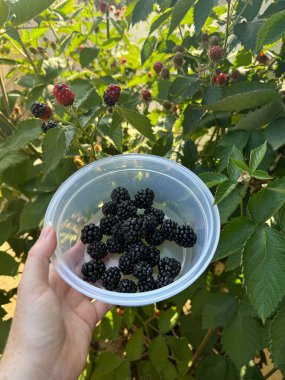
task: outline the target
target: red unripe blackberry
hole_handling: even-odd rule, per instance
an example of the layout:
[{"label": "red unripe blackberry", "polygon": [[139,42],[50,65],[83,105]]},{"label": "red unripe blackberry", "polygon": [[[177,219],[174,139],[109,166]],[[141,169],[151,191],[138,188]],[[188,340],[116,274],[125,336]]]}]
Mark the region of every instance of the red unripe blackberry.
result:
[{"label": "red unripe blackberry", "polygon": [[228,75],[224,73],[220,73],[217,77],[216,79],[216,83],[221,86],[225,85],[228,81]]},{"label": "red unripe blackberry", "polygon": [[237,80],[240,75],[240,71],[238,69],[234,69],[231,74],[233,80]]},{"label": "red unripe blackberry", "polygon": [[55,84],[53,89],[53,93],[58,103],[64,106],[68,106],[73,104],[75,97],[75,95],[71,90],[67,84],[61,83],[57,83],[59,84]]},{"label": "red unripe blackberry", "polygon": [[111,107],[115,105],[117,102],[120,96],[121,90],[120,86],[112,84],[110,85],[109,85],[107,89],[104,93],[103,95],[104,101],[107,105]]},{"label": "red unripe blackberry", "polygon": [[127,61],[127,59],[125,58],[121,58],[121,64],[125,64]]},{"label": "red unripe blackberry", "polygon": [[101,12],[101,13],[105,13],[107,8],[107,4],[103,2],[99,4],[99,8]]},{"label": "red unripe blackberry", "polygon": [[150,79],[152,76],[152,72],[150,71],[149,70],[147,74]]},{"label": "red unripe blackberry", "polygon": [[212,46],[209,51],[209,58],[214,62],[218,62],[222,59],[223,55],[223,51],[221,47],[219,46]]},{"label": "red unripe blackberry", "polygon": [[45,120],[49,119],[52,115],[52,111],[50,107],[46,104],[35,101],[32,103],[32,107],[31,105],[30,110],[34,117],[39,118],[43,120]]},{"label": "red unripe blackberry", "polygon": [[163,67],[163,65],[160,61],[156,61],[158,62],[155,62],[153,68],[156,73],[157,74],[159,75]]},{"label": "red unripe blackberry", "polygon": [[148,101],[150,101],[152,97],[152,96],[149,90],[148,90],[144,88],[144,89],[141,90],[140,94],[143,100]]}]

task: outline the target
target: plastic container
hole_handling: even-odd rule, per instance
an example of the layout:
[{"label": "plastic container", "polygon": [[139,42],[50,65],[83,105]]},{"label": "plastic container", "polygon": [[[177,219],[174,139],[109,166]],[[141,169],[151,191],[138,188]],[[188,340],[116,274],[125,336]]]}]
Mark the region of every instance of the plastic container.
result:
[{"label": "plastic container", "polygon": [[[214,200],[206,185],[193,173],[181,165],[165,158],[155,156],[138,154],[126,154],[104,159],[90,164],[79,170],[64,182],[54,195],[49,205],[45,216],[44,223],[51,221],[56,230],[58,243],[57,248],[52,259],[52,263],[62,278],[74,288],[88,296],[114,305],[136,306],[149,304],[166,299],[182,291],[196,280],[205,270],[213,257],[218,243],[220,231],[220,220],[217,206],[213,206]],[[123,186],[127,188],[132,196],[141,188],[149,187],[153,189],[155,194],[155,206],[163,210],[167,217],[171,218],[180,223],[189,223],[197,234],[197,244],[192,248],[182,248],[172,242],[166,242],[158,248],[161,250],[161,257],[174,257],[181,262],[182,270],[175,282],[163,288],[148,292],[129,294],[108,291],[98,285],[90,284],[82,280],[80,270],[83,263],[88,260],[85,246],[78,240],[81,228],[87,223],[91,222],[98,223],[102,215],[101,210],[102,202],[110,199],[110,192],[117,186]],[[106,260],[106,268],[117,262],[119,255],[114,255]]]}]

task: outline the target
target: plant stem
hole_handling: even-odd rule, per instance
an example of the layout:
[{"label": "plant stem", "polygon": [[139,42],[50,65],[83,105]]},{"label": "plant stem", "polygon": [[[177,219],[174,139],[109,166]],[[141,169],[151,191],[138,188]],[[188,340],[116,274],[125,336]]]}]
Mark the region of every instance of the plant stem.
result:
[{"label": "plant stem", "polygon": [[10,115],[11,111],[8,98],[6,90],[3,79],[1,73],[0,74],[0,85],[3,95],[3,97],[6,109],[8,115]]},{"label": "plant stem", "polygon": [[106,8],[106,24],[107,36],[107,40],[111,39],[110,38],[110,26],[109,11],[109,1],[107,0],[106,5],[107,3]]},{"label": "plant stem", "polygon": [[226,28],[224,44],[223,49],[225,55],[225,53],[227,48],[227,44],[229,35],[229,31],[231,16],[230,18],[231,1],[232,0],[227,0],[228,5],[227,14]]},{"label": "plant stem", "polygon": [[197,349],[193,357],[191,365],[189,368],[189,369],[193,368],[202,354],[204,350],[209,342],[212,336],[215,331],[214,329],[209,328],[203,339]]},{"label": "plant stem", "polygon": [[244,216],[244,211],[243,213],[244,208],[244,204],[243,199],[246,194],[247,190],[249,186],[249,182],[246,182],[242,191],[240,195],[240,210],[241,216]]},{"label": "plant stem", "polygon": [[27,58],[34,70],[37,76],[40,76],[40,74],[31,57],[28,50],[27,49],[25,45],[22,41],[19,33],[17,31],[18,39],[19,37],[19,42]]},{"label": "plant stem", "polygon": [[0,111],[0,120],[1,118],[3,122],[9,127],[11,131],[13,131],[17,129],[5,115]]},{"label": "plant stem", "polygon": [[278,371],[278,368],[272,368],[264,377],[264,379],[268,379],[270,377],[276,372]]}]

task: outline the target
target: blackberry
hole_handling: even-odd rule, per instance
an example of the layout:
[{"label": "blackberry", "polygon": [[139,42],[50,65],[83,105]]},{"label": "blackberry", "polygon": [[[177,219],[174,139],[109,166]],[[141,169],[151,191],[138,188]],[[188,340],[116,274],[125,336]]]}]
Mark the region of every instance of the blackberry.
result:
[{"label": "blackberry", "polygon": [[175,241],[179,246],[187,248],[189,247],[193,247],[196,243],[197,239],[197,237],[195,233],[191,227],[187,225],[182,225],[178,227],[176,233],[177,235]]},{"label": "blackberry", "polygon": [[135,293],[137,290],[137,286],[134,281],[127,279],[122,279],[119,283],[118,288],[118,292],[125,293]]},{"label": "blackberry", "polygon": [[218,46],[220,42],[220,38],[216,35],[212,35],[214,36],[211,36],[209,40],[210,44],[210,46]]},{"label": "blackberry", "polygon": [[119,239],[111,238],[106,241],[106,245],[109,253],[124,253],[125,243],[123,239]]},{"label": "blackberry", "polygon": [[140,292],[144,292],[149,291],[156,289],[156,282],[152,276],[146,278],[145,279],[139,280],[137,285]]},{"label": "blackberry", "polygon": [[151,214],[147,215],[143,215],[144,231],[145,229],[146,233],[150,233],[154,232],[155,228],[158,226],[158,222],[155,216]]},{"label": "blackberry", "polygon": [[117,211],[117,215],[120,220],[125,220],[131,217],[135,217],[137,214],[137,208],[133,200],[127,200],[122,202],[118,205]]},{"label": "blackberry", "polygon": [[103,97],[104,101],[107,105],[111,107],[116,104],[120,96],[121,90],[121,89],[119,86],[112,84],[111,85],[110,84],[105,92],[104,91]]},{"label": "blackberry", "polygon": [[146,242],[150,245],[154,246],[158,246],[162,244],[165,240],[164,235],[161,231],[162,230],[155,230],[155,231],[147,233],[145,237]]},{"label": "blackberry", "polygon": [[59,84],[55,84],[53,90],[53,94],[55,97],[58,103],[64,106],[68,106],[73,104],[75,97],[75,95],[71,90],[67,84],[61,83],[57,83]]},{"label": "blackberry", "polygon": [[106,105],[110,107],[114,106],[117,102],[117,100],[112,99],[109,94],[105,91],[103,95],[103,99]]},{"label": "blackberry", "polygon": [[141,261],[133,265],[133,273],[132,273],[138,280],[142,280],[152,275],[152,267],[149,263],[142,261]]},{"label": "blackberry", "polygon": [[102,207],[102,212],[105,216],[110,215],[116,215],[117,211],[117,205],[111,201],[104,203]]},{"label": "blackberry", "polygon": [[126,242],[133,243],[138,242],[144,235],[144,225],[143,218],[129,218],[123,223],[122,228],[122,232]]},{"label": "blackberry", "polygon": [[46,122],[43,122],[41,125],[42,132],[43,131],[45,134],[49,129],[53,128],[55,128],[59,125],[57,123],[51,120],[50,120]]},{"label": "blackberry", "polygon": [[120,222],[117,223],[112,227],[111,234],[112,237],[118,240],[124,239],[122,232],[122,226]]},{"label": "blackberry", "polygon": [[178,224],[174,221],[170,219],[166,219],[162,224],[160,229],[166,240],[173,241],[175,240],[177,236],[177,232]]},{"label": "blackberry", "polygon": [[118,218],[111,215],[107,215],[109,216],[104,216],[100,221],[100,228],[103,234],[108,236],[111,235],[112,231],[112,229],[118,222]]},{"label": "blackberry", "polygon": [[119,268],[115,267],[110,267],[110,268],[106,270],[102,277],[102,284],[104,288],[110,291],[112,291],[116,290],[120,281],[121,277],[121,276]]},{"label": "blackberry", "polygon": [[153,246],[148,246],[147,248],[145,260],[146,261],[153,267],[158,265],[160,260],[160,250]]},{"label": "blackberry", "polygon": [[172,278],[169,274],[161,273],[163,274],[159,274],[156,281],[156,289],[161,288],[170,284],[174,281],[173,276]]},{"label": "blackberry", "polygon": [[150,188],[146,188],[138,191],[135,196],[135,202],[138,208],[146,209],[151,207],[153,203],[154,197],[154,192]]},{"label": "blackberry", "polygon": [[124,201],[129,200],[130,200],[130,196],[128,191],[126,188],[119,186],[113,190],[111,194],[111,198],[114,203],[118,204]]},{"label": "blackberry", "polygon": [[86,244],[89,243],[97,242],[101,241],[101,240],[103,236],[100,227],[96,226],[94,223],[90,223],[90,224],[84,226],[82,230],[81,231],[81,239],[82,243]]},{"label": "blackberry", "polygon": [[155,61],[153,68],[157,75],[159,75],[163,67],[163,66],[162,62],[158,61],[156,63]]},{"label": "blackberry", "polygon": [[173,50],[174,53],[184,53],[185,51],[185,47],[181,45],[178,45],[174,47]]},{"label": "blackberry", "polygon": [[35,100],[32,104],[32,107],[31,105],[30,110],[34,117],[39,118],[43,120],[46,120],[50,118],[52,114],[52,110],[51,109],[48,105],[44,103],[40,103],[36,101]]},{"label": "blackberry", "polygon": [[168,68],[167,67],[163,67],[160,73],[161,78],[164,79],[169,79],[170,77],[170,72]]},{"label": "blackberry", "polygon": [[87,246],[87,252],[90,256],[91,258],[95,258],[97,257],[102,258],[106,256],[108,252],[107,249],[106,244],[100,241],[99,242],[95,242],[91,243]]},{"label": "blackberry", "polygon": [[173,57],[173,61],[176,67],[179,68],[183,66],[184,57],[183,53],[179,52],[177,52]]},{"label": "blackberry", "polygon": [[126,253],[131,256],[134,263],[145,260],[148,250],[148,248],[143,242],[140,242],[136,243],[128,244],[126,247]]},{"label": "blackberry", "polygon": [[167,110],[171,110],[172,106],[173,106],[172,102],[171,102],[167,100],[165,100],[162,105],[163,105],[163,107]]},{"label": "blackberry", "polygon": [[133,256],[129,254],[124,254],[124,255],[120,257],[118,266],[122,273],[126,275],[129,275],[133,273],[133,268],[135,263],[134,260]]},{"label": "blackberry", "polygon": [[101,258],[96,258],[86,263],[84,263],[81,269],[81,274],[82,272],[84,281],[91,282],[93,283],[102,278],[102,276],[104,273],[106,269],[104,263],[99,259]]},{"label": "blackberry", "polygon": [[173,278],[174,279],[180,273],[181,269],[181,264],[177,260],[173,258],[166,257],[161,259],[158,265],[158,269],[160,274],[167,274]]},{"label": "blackberry", "polygon": [[216,45],[214,46],[212,46],[209,51],[209,56],[212,61],[216,63],[220,61],[223,57],[223,50],[220,46]]},{"label": "blackberry", "polygon": [[152,99],[152,95],[151,95],[150,91],[144,88],[144,89],[141,90],[140,94],[143,100],[148,101],[150,101]]},{"label": "blackberry", "polygon": [[158,224],[162,224],[165,216],[164,212],[162,210],[152,207],[150,208],[149,208],[144,211],[144,215],[154,215],[157,220]]},{"label": "blackberry", "polygon": [[209,42],[209,38],[210,38],[208,33],[202,33],[201,37],[201,41],[205,43],[208,43]]}]

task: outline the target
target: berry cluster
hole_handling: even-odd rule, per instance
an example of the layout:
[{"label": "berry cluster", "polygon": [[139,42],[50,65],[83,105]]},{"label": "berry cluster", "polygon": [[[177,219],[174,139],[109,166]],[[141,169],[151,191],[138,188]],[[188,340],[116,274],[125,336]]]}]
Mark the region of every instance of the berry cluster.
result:
[{"label": "berry cluster", "polygon": [[30,110],[34,117],[39,118],[42,120],[49,120],[52,115],[52,111],[50,107],[46,104],[35,101],[32,103],[32,107],[31,105]]},{"label": "berry cluster", "polygon": [[63,83],[57,83],[59,84],[55,84],[53,90],[53,94],[55,97],[58,103],[64,106],[69,106],[73,104],[75,97],[75,95],[71,90],[67,84]]},{"label": "berry cluster", "polygon": [[117,102],[120,96],[121,90],[121,88],[117,85],[111,84],[111,86],[110,84],[105,92],[104,91],[103,98],[105,103],[110,107],[114,106]]},{"label": "berry cluster", "polygon": [[[167,257],[160,258],[160,251],[157,247],[163,244],[165,240],[172,241],[182,247],[191,247],[195,245],[197,238],[195,233],[189,225],[179,225],[175,221],[166,218],[162,210],[153,207],[155,193],[149,188],[139,190],[132,200],[127,189],[120,186],[114,189],[111,194],[111,200],[103,204],[102,209],[103,216],[97,226],[93,223],[85,225],[81,231],[81,239],[84,244],[88,244],[87,253],[92,259],[88,262],[83,264],[82,269],[83,279],[92,283],[102,279],[102,285],[106,290],[128,293],[149,291],[171,284],[181,271],[181,265],[176,259]],[[121,254],[118,265],[106,269],[104,259],[108,254]],[[133,276],[128,279],[124,276]]]}]

